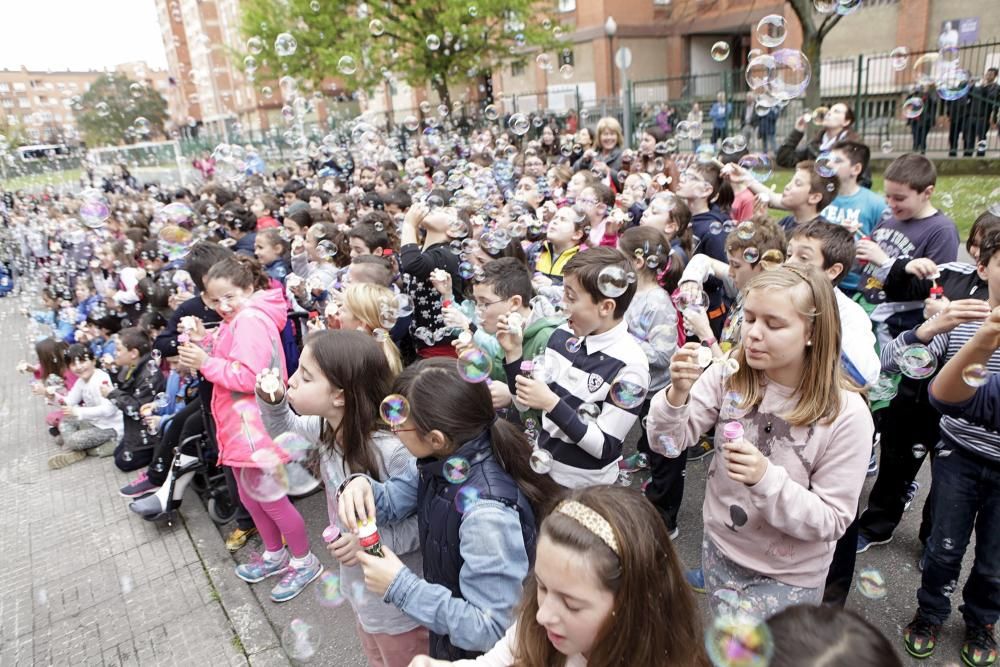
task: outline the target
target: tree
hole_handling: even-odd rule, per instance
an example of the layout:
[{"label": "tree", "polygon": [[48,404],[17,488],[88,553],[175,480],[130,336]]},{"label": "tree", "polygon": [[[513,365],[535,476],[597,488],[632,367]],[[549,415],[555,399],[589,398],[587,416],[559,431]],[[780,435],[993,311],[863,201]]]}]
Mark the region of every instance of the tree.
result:
[{"label": "tree", "polygon": [[[813,0],[788,0],[800,22],[803,35],[802,52],[809,61],[811,68],[811,77],[805,100],[807,108],[815,108],[821,103],[821,53],[822,43],[826,36],[839,22],[843,18],[843,14],[836,12],[825,14],[819,14],[815,9]],[[824,16],[821,22],[817,23],[818,16]]]},{"label": "tree", "polygon": [[99,78],[73,106],[78,125],[89,146],[116,145],[146,140],[152,137],[165,134],[164,127],[167,117],[167,104],[165,99],[151,87],[135,81],[120,73],[111,73]]},{"label": "tree", "polygon": [[0,138],[0,153],[2,153],[8,148],[15,148],[32,143],[23,124],[16,120],[12,123],[8,123],[6,116],[0,115]]},{"label": "tree", "polygon": [[[336,75],[350,88],[371,90],[384,81],[402,80],[415,87],[430,84],[444,104],[451,106],[449,87],[488,75],[501,64],[535,57],[537,52],[558,48],[562,27],[539,15],[539,4],[533,0],[400,0],[357,4],[336,0],[248,0],[243,8],[242,31],[248,40],[247,51],[239,55],[241,60],[249,55],[252,60],[243,62],[246,70],[273,77],[290,75],[319,87],[325,78]],[[287,40],[275,41],[286,32],[298,43],[293,53],[284,57],[275,53],[287,45]],[[558,58],[550,55],[549,62],[557,65]]]}]

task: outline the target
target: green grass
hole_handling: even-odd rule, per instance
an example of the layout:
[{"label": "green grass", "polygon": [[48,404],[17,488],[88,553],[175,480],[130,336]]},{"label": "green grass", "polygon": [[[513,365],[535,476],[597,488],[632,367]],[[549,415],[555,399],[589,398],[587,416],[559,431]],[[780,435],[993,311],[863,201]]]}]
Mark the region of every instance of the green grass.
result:
[{"label": "green grass", "polygon": [[[954,219],[958,227],[963,244],[967,236],[972,224],[976,218],[995,202],[989,199],[990,195],[1000,188],[1000,178],[977,175],[967,175],[955,176],[939,176],[932,200],[936,207]],[[776,170],[770,180],[766,183],[769,187],[773,185],[775,190],[780,192],[792,177],[794,170]],[[883,194],[883,174],[873,174],[873,189],[876,193]],[[785,212],[779,212],[778,218],[785,216]],[[951,200],[948,207],[948,195]]]},{"label": "green grass", "polygon": [[0,178],[0,186],[11,191],[25,189],[39,189],[49,185],[55,186],[78,183],[83,171],[78,168],[61,171],[47,172],[39,174],[23,175],[6,179]]}]

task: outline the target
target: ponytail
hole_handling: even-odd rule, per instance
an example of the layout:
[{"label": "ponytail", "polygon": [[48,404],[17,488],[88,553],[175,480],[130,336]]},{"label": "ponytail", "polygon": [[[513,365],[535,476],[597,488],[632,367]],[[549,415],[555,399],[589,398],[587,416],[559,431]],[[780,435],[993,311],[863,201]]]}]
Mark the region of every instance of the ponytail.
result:
[{"label": "ponytail", "polygon": [[497,418],[486,383],[468,383],[457,372],[455,359],[433,358],[421,361],[405,369],[394,382],[394,392],[406,396],[410,404],[410,418],[420,433],[426,433],[435,430],[442,432],[455,449],[476,437],[485,430],[489,429],[492,452],[497,461],[514,480],[531,504],[537,515],[543,514],[549,502],[558,494],[560,487],[547,476],[536,473],[528,464],[532,448],[524,433],[509,422]]}]

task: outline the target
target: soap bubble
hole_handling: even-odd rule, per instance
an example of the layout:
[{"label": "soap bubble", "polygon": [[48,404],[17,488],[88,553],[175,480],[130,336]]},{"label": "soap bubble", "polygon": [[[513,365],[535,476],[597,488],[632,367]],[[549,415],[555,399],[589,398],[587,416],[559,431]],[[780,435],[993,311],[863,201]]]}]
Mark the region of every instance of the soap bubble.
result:
[{"label": "soap bubble", "polygon": [[490,104],[485,106],[483,110],[483,114],[486,119],[490,121],[496,121],[499,117],[499,111],[495,105]]},{"label": "soap bubble", "polygon": [[353,56],[349,55],[343,55],[338,61],[337,70],[343,74],[348,75],[353,75],[357,70],[357,65]]},{"label": "soap bubble", "polygon": [[648,387],[641,375],[634,371],[627,370],[620,373],[612,382],[609,393],[609,397],[616,406],[626,410],[630,410],[642,405],[647,395]]},{"label": "soap bubble", "polygon": [[260,502],[273,502],[287,496],[289,487],[288,475],[277,453],[269,449],[259,449],[250,454],[254,466],[243,467],[239,469],[240,479],[240,487],[252,498]]},{"label": "soap bubble", "polygon": [[885,154],[891,153],[893,149],[893,145],[890,140],[886,140],[881,143],[881,151]]},{"label": "soap bubble", "polygon": [[976,143],[978,144],[976,148],[978,153],[985,153],[988,148],[988,140],[983,139]]},{"label": "soap bubble", "polygon": [[773,166],[770,158],[767,154],[761,153],[753,153],[742,157],[739,161],[739,166],[748,171],[751,177],[760,182],[765,182],[771,178],[773,171]]},{"label": "soap bubble", "polygon": [[586,423],[596,422],[599,417],[600,417],[601,411],[600,407],[594,403],[582,403],[578,408],[577,413],[580,419]]},{"label": "soap bubble", "polygon": [[739,224],[736,229],[738,238],[744,241],[748,241],[753,238],[755,231],[755,227],[752,221],[744,221]]},{"label": "soap bubble", "polygon": [[539,448],[533,451],[529,458],[529,464],[533,471],[539,474],[548,474],[552,468],[553,459],[552,454],[548,450]]},{"label": "soap bubble", "polygon": [[948,101],[952,101],[960,99],[966,96],[972,88],[973,80],[968,70],[960,68],[949,68],[937,80],[937,94],[943,100]]},{"label": "soap bubble", "polygon": [[574,354],[578,352],[582,346],[582,342],[577,337],[571,337],[566,340],[565,346],[568,353]]},{"label": "soap bubble", "polygon": [[747,262],[751,264],[755,264],[759,259],[760,254],[758,249],[755,247],[749,247],[744,250],[743,255],[743,259]]},{"label": "soap bubble", "polygon": [[441,45],[441,41],[439,37],[435,34],[431,34],[427,36],[425,41],[427,48],[432,51],[437,51]]},{"label": "soap bubble", "polygon": [[785,260],[784,254],[779,250],[773,248],[764,252],[759,261],[761,267],[766,270],[772,270],[782,265]]},{"label": "soap bubble", "polygon": [[904,117],[911,120],[919,117],[924,112],[924,102],[920,97],[914,96],[905,100],[902,108]]},{"label": "soap bubble", "polygon": [[954,201],[952,195],[946,193],[941,196],[941,204],[943,208],[949,209],[953,207]]},{"label": "soap bubble", "polygon": [[155,216],[156,221],[164,225],[175,225],[188,228],[194,226],[195,214],[191,207],[182,202],[174,202],[160,209]]},{"label": "soap bubble", "polygon": [[926,446],[920,443],[916,443],[911,449],[912,456],[916,459],[920,459],[924,458],[927,454],[927,450]]},{"label": "soap bubble", "polygon": [[894,71],[901,71],[907,68],[910,55],[908,48],[904,46],[900,46],[893,49],[890,53],[891,66]]},{"label": "soap bubble", "polygon": [[898,364],[902,373],[908,377],[915,379],[927,378],[937,370],[937,357],[923,344],[914,344],[906,347],[899,353]]},{"label": "soap bubble", "polygon": [[341,587],[341,583],[338,574],[327,570],[319,579],[316,584],[315,593],[316,599],[320,606],[327,608],[335,608],[341,606],[346,600]]},{"label": "soap bubble", "polygon": [[858,591],[865,597],[874,600],[880,600],[886,598],[888,589],[884,577],[880,571],[874,568],[865,568],[859,572],[856,587]]},{"label": "soap bubble", "polygon": [[478,348],[472,347],[458,356],[457,363],[458,371],[461,377],[466,381],[472,383],[477,383],[482,382],[488,379],[492,368],[492,362],[489,356]]},{"label": "soap bubble", "polygon": [[891,376],[881,373],[879,377],[869,390],[869,399],[873,402],[885,400],[890,400],[896,395],[897,391],[895,383]]},{"label": "soap bubble", "polygon": [[96,114],[100,117],[107,117],[110,113],[110,109],[109,105],[105,102],[102,101],[95,104],[95,110]]},{"label": "soap bubble", "polygon": [[665,434],[660,434],[656,440],[662,455],[668,458],[676,458],[682,454],[673,437]]},{"label": "soap bubble", "polygon": [[289,457],[292,461],[301,461],[305,459],[314,446],[309,440],[300,434],[293,431],[288,431],[273,438],[274,443],[280,447]]},{"label": "soap bubble", "polygon": [[770,48],[776,47],[783,43],[786,37],[787,31],[787,27],[784,17],[776,14],[764,16],[758,23],[756,29],[757,37],[761,44]]},{"label": "soap bubble", "polygon": [[469,461],[461,457],[455,456],[446,460],[443,469],[444,477],[449,483],[456,484],[460,484],[465,482],[469,476],[470,466]]},{"label": "soap bubble", "polygon": [[749,60],[745,73],[746,80],[750,88],[754,90],[758,90],[768,86],[773,76],[775,67],[775,59],[769,54],[761,54]]},{"label": "soap bubble", "polygon": [[84,225],[92,230],[103,226],[110,215],[110,207],[102,192],[91,187],[80,194],[81,202],[79,211],[79,215]]},{"label": "soap bubble", "polygon": [[264,41],[258,36],[252,36],[247,41],[247,49],[251,55],[258,55],[264,50]]},{"label": "soap bubble", "polygon": [[967,366],[963,369],[962,376],[963,381],[969,386],[976,388],[984,386],[987,383],[989,375],[987,368],[983,364],[975,363]]},{"label": "soap bubble", "polygon": [[709,226],[709,233],[712,235],[717,235],[723,233],[724,229],[722,223],[718,221],[712,221]]},{"label": "soap bubble", "polygon": [[625,270],[621,267],[616,265],[610,265],[602,269],[598,276],[597,286],[602,295],[609,298],[616,298],[625,293],[628,287],[628,282]]},{"label": "soap bubble", "polygon": [[850,15],[860,8],[862,4],[862,0],[838,0],[836,8],[836,13],[843,16]]},{"label": "soap bubble", "polygon": [[151,124],[149,120],[143,116],[139,116],[133,120],[133,130],[139,135],[145,135],[150,133],[151,129]]},{"label": "soap bubble", "polygon": [[837,174],[836,162],[831,152],[825,151],[819,154],[815,161],[815,171],[821,176],[825,178],[831,178]]},{"label": "soap bubble", "polygon": [[725,614],[714,618],[705,635],[705,645],[711,662],[718,667],[767,667],[773,654],[773,640],[767,625],[745,614]]},{"label": "soap bubble", "polygon": [[565,80],[571,79],[574,75],[574,69],[573,65],[567,64],[563,64],[559,70],[561,77]]},{"label": "soap bubble", "polygon": [[389,425],[394,427],[398,427],[408,419],[410,411],[410,406],[408,401],[404,396],[397,394],[392,394],[383,399],[380,405],[380,415],[383,421]]},{"label": "soap bubble", "polygon": [[813,5],[816,12],[822,14],[832,14],[837,9],[837,0],[813,0]]},{"label": "soap bubble", "polygon": [[297,49],[297,42],[291,34],[286,32],[287,33],[280,33],[276,38],[274,44],[274,52],[280,57],[287,57],[293,55]]},{"label": "soap bubble", "polygon": [[381,20],[377,19],[372,19],[369,23],[369,32],[374,36],[381,36],[384,32],[384,26]]},{"label": "soap bubble", "polygon": [[454,502],[457,510],[463,514],[471,510],[480,499],[480,493],[478,489],[472,486],[467,485],[460,488],[456,494]]},{"label": "soap bubble", "polygon": [[521,136],[527,133],[530,128],[530,122],[526,115],[521,113],[517,113],[512,115],[508,121],[508,125],[511,131],[516,135]]},{"label": "soap bubble", "polygon": [[718,41],[711,47],[711,56],[715,61],[720,62],[724,61],[730,56],[730,45],[724,41]]},{"label": "soap bubble", "polygon": [[282,646],[289,658],[299,662],[308,662],[317,656],[321,639],[320,633],[318,628],[301,619],[296,618],[291,621],[289,625],[282,633],[281,638]]},{"label": "soap bubble", "polygon": [[803,95],[807,89],[811,79],[811,65],[808,59],[801,51],[793,49],[781,49],[771,54],[774,62],[774,70],[767,86],[767,92],[780,102],[784,102]]}]

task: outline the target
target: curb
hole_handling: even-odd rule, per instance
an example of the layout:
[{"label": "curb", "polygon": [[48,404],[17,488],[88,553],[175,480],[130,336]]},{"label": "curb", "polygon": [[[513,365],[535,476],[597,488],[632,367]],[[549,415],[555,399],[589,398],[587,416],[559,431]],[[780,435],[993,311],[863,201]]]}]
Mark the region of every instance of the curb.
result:
[{"label": "curb", "polygon": [[217,528],[200,501],[189,503],[195,510],[182,512],[181,517],[206,572],[219,598],[220,604],[240,642],[249,664],[256,667],[282,667],[291,665],[281,645],[278,637],[267,619],[267,614],[249,588],[233,574],[235,561],[227,550]]}]

